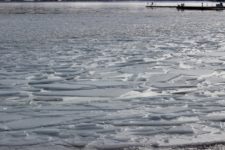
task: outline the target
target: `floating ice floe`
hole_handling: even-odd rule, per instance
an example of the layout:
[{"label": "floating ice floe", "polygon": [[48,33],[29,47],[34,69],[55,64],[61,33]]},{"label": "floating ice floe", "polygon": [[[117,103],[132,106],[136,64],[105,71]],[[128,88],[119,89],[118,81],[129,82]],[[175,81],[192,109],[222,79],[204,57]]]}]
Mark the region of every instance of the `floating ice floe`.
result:
[{"label": "floating ice floe", "polygon": [[120,98],[126,98],[124,99],[129,98],[135,98],[148,97],[152,97],[162,95],[166,95],[163,93],[159,93],[154,91],[150,88],[151,89],[148,89],[142,92],[136,91],[130,91],[120,96]]},{"label": "floating ice floe", "polygon": [[185,69],[189,69],[194,68],[192,66],[185,64],[182,62],[180,62],[179,65],[180,68]]},{"label": "floating ice floe", "polygon": [[20,92],[18,91],[0,91],[0,97],[3,96],[15,96],[20,95]]},{"label": "floating ice floe", "polygon": [[214,146],[220,144],[225,144],[224,137],[225,139],[225,135],[223,134],[205,134],[197,136],[194,138],[171,138],[169,141],[169,143],[159,143],[159,148],[173,148],[177,149],[179,148],[183,149],[188,148],[194,148],[201,147]]},{"label": "floating ice floe", "polygon": [[66,96],[83,97],[117,97],[128,91],[129,91],[129,89],[113,88],[109,88],[105,89],[97,89],[83,90],[67,91],[59,91],[55,92],[57,91],[45,92],[33,93],[33,95],[38,96]]},{"label": "floating ice floe", "polygon": [[63,101],[63,98],[53,97],[36,97],[32,99],[35,101],[46,101],[44,102],[48,101],[50,102],[53,101]]}]

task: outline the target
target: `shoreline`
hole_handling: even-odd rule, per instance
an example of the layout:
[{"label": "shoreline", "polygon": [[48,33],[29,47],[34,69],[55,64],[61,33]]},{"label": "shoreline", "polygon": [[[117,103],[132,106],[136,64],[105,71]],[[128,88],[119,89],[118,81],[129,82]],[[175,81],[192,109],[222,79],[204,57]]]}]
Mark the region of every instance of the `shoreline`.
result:
[{"label": "shoreline", "polygon": [[[199,1],[194,0],[192,1],[191,0],[185,1],[154,1],[156,0],[151,1],[141,0],[142,1],[132,0],[122,0],[118,1],[112,0],[90,0],[86,1],[78,0],[65,0],[67,1],[61,0],[55,0],[39,1],[35,1],[37,0],[31,1],[16,1],[12,0],[14,1],[0,1],[0,3],[38,3],[55,2],[83,2],[81,3],[95,2],[112,3],[121,3],[125,2],[130,3],[136,2],[134,3],[147,3],[151,2],[158,3],[182,3],[186,2],[187,3],[191,2],[191,3],[196,2],[196,3],[203,2],[199,0]],[[204,1],[204,3],[216,3],[216,0],[215,2],[213,1]]]}]

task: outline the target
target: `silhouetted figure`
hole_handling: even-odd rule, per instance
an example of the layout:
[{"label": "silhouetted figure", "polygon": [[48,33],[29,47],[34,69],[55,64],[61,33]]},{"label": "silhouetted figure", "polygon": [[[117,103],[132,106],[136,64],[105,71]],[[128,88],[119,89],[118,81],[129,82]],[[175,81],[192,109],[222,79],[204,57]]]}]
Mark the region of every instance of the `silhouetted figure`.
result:
[{"label": "silhouetted figure", "polygon": [[216,4],[216,7],[223,7],[223,3],[221,2],[218,4]]}]

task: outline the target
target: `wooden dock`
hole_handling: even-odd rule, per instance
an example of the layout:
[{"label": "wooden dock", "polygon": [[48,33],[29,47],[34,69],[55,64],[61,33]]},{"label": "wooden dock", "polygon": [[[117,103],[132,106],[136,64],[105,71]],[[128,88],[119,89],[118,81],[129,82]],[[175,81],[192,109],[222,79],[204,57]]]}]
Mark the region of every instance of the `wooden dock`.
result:
[{"label": "wooden dock", "polygon": [[202,6],[204,7],[200,6],[177,6],[176,8],[179,10],[203,10],[201,11],[208,10],[214,10],[218,11],[223,10],[225,9],[225,7],[221,7],[211,6]]},{"label": "wooden dock", "polygon": [[190,6],[183,4],[185,3],[178,4],[177,6],[173,5],[157,5],[152,2],[151,4],[147,4],[146,7],[147,8],[153,8],[151,9],[156,8],[176,8],[178,10],[202,10],[200,11],[209,10],[217,10],[215,11],[225,10],[225,6],[224,8],[223,3],[219,3],[214,6],[203,5],[203,2],[201,6],[192,6],[188,5]]}]

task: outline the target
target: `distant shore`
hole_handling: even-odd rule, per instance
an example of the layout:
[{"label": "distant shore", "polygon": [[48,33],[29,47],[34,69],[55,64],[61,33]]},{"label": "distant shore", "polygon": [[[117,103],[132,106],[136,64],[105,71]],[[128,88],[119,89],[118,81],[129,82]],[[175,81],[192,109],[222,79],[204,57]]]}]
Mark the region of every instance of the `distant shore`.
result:
[{"label": "distant shore", "polygon": [[[160,2],[158,3],[165,2],[199,2],[202,0],[186,0],[182,1],[170,0],[159,0],[161,1],[154,0],[150,1],[142,0],[0,0],[0,3],[4,3],[17,2],[26,2],[24,3],[31,2]],[[206,2],[213,2],[211,1],[203,1]]]}]

